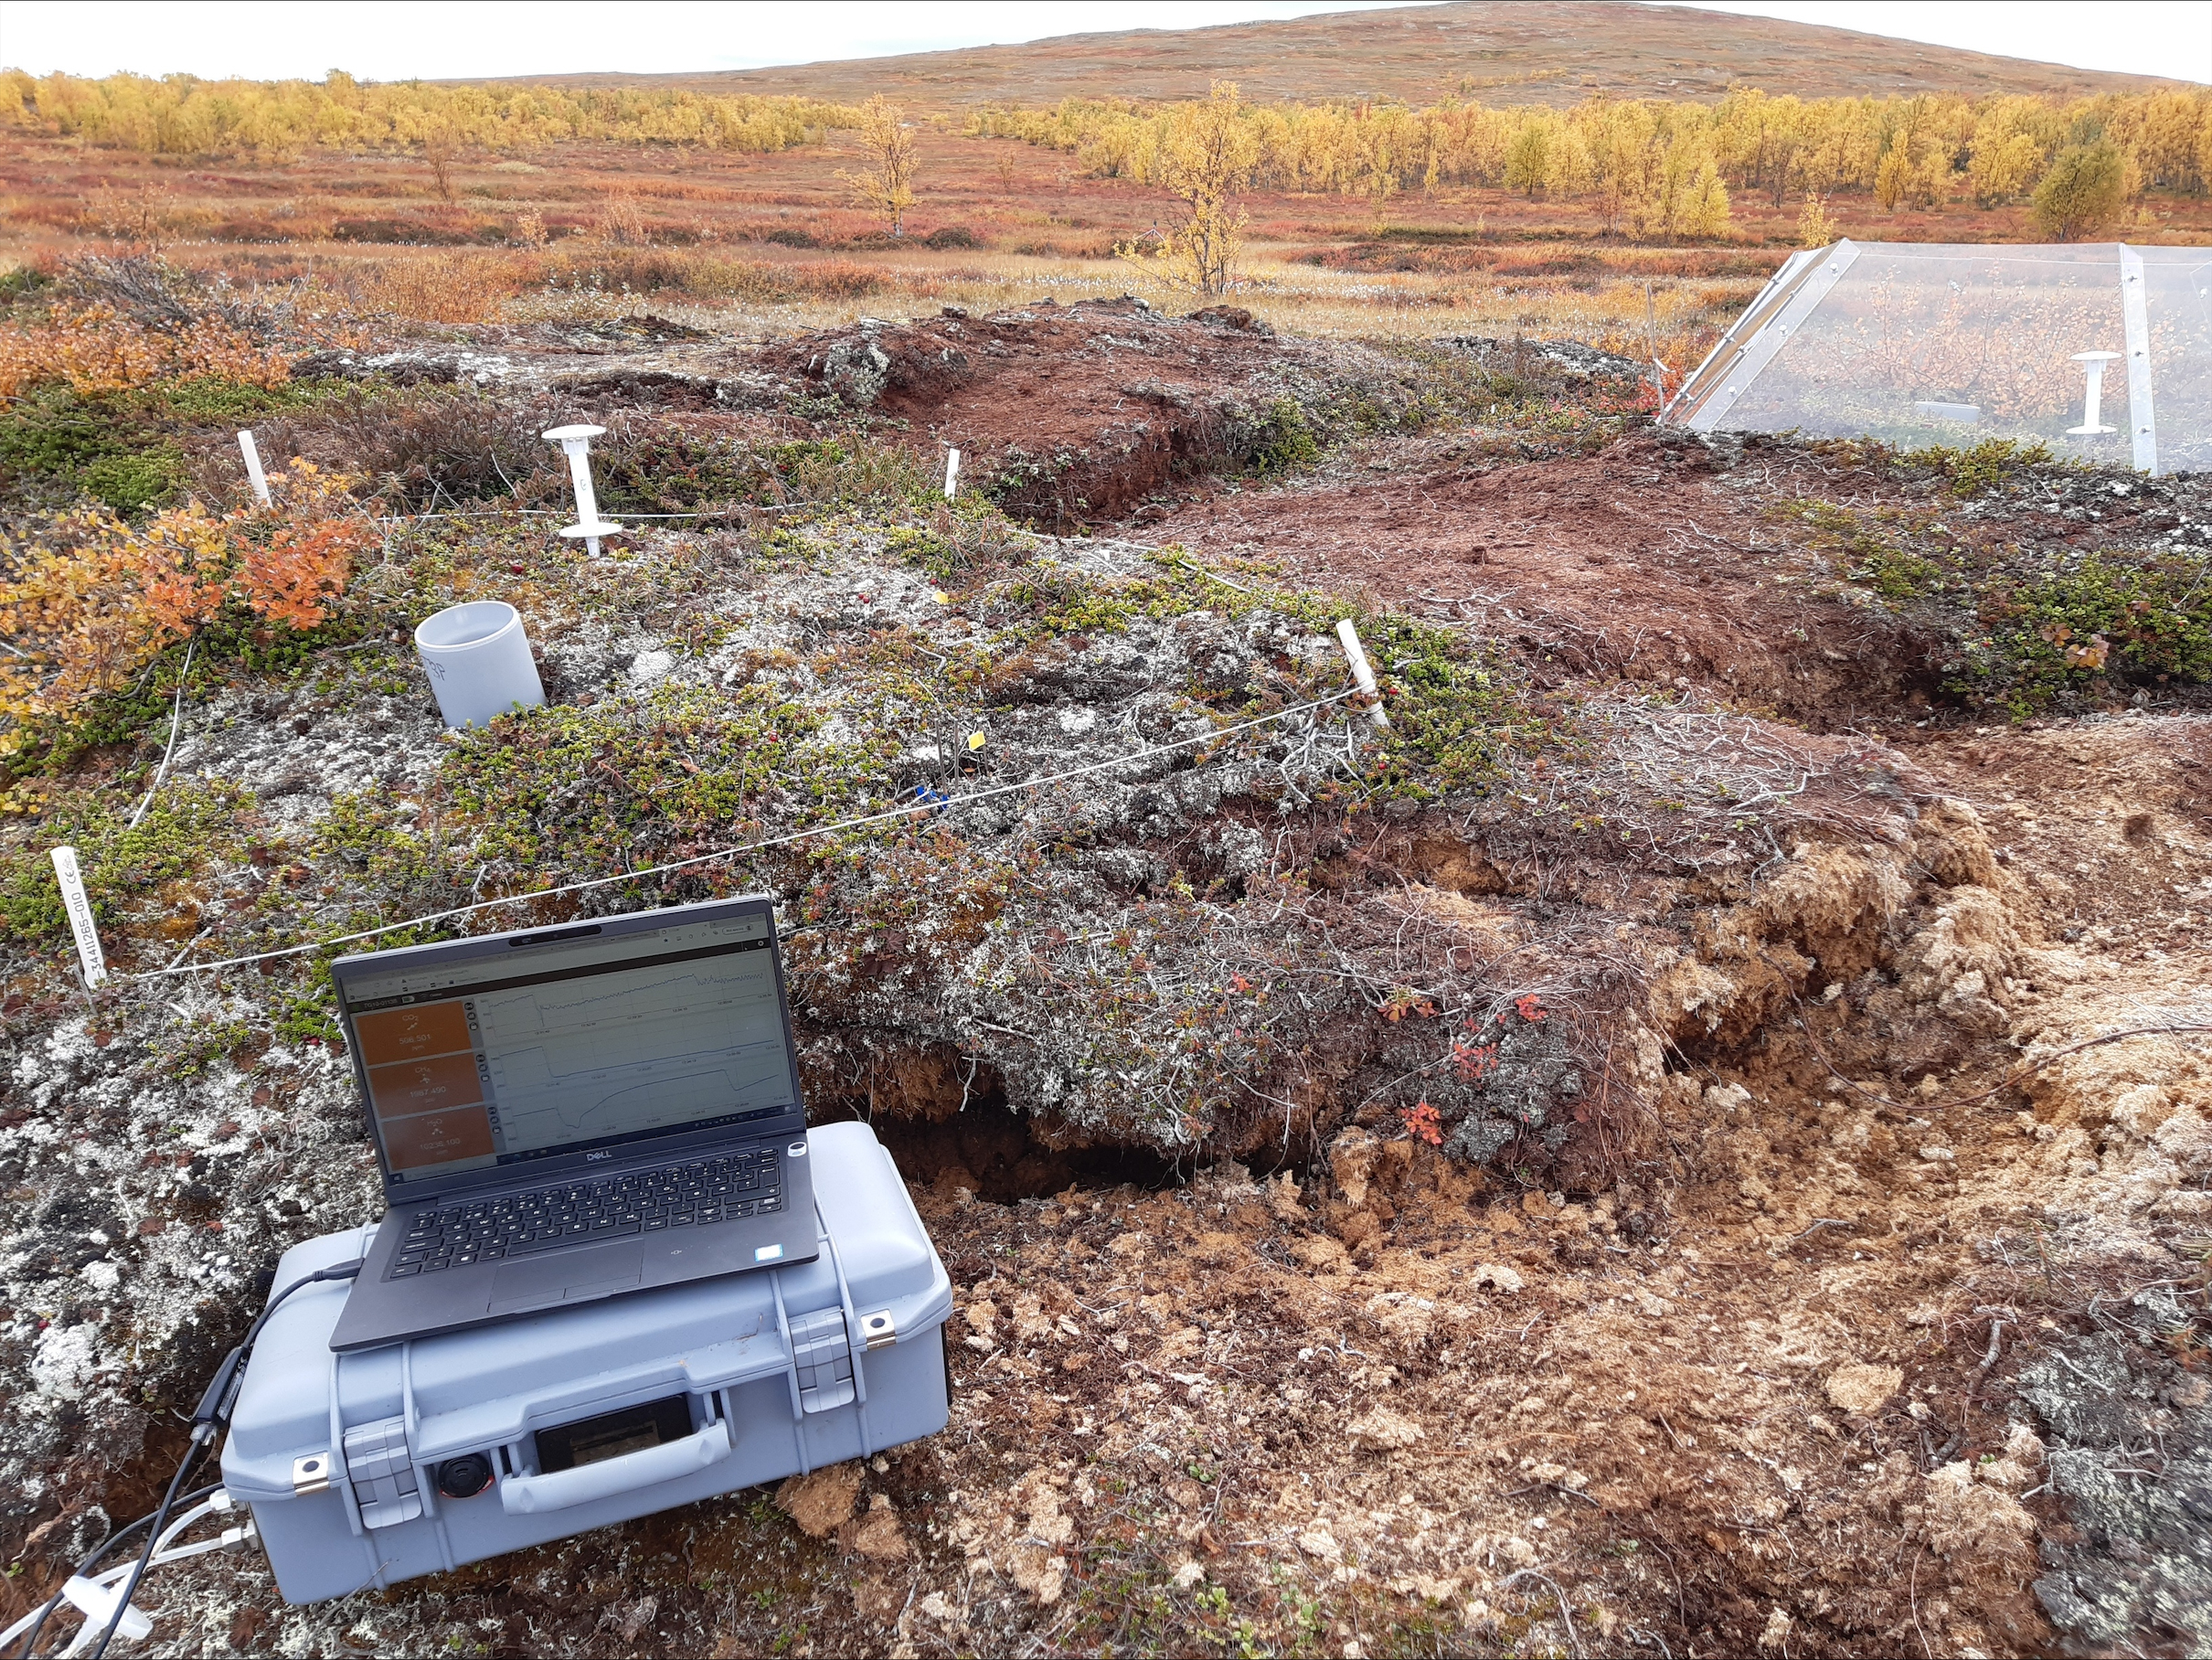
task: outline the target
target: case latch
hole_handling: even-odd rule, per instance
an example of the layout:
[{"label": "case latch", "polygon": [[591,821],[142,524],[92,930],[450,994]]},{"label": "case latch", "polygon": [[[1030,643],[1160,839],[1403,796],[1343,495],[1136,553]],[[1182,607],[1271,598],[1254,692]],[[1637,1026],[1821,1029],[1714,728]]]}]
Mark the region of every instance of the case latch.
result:
[{"label": "case latch", "polygon": [[364,1527],[374,1529],[414,1520],[423,1513],[423,1506],[408,1443],[405,1419],[394,1417],[347,1430],[344,1439],[345,1461]]},{"label": "case latch", "polygon": [[851,1346],[842,1307],[833,1307],[790,1319],[792,1354],[803,1410],[809,1413],[829,1410],[851,1402],[856,1398]]}]

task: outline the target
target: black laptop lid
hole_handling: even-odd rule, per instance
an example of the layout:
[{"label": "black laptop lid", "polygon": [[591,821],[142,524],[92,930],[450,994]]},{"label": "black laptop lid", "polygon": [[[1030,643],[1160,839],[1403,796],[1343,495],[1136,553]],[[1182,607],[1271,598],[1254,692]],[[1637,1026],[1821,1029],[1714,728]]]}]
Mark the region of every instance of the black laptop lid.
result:
[{"label": "black laptop lid", "polygon": [[331,964],[348,1041],[390,1197],[395,1200],[522,1176],[535,1179],[641,1151],[676,1150],[740,1126],[745,1133],[775,1134],[804,1126],[787,1000],[770,899],[753,897],[343,958]]}]

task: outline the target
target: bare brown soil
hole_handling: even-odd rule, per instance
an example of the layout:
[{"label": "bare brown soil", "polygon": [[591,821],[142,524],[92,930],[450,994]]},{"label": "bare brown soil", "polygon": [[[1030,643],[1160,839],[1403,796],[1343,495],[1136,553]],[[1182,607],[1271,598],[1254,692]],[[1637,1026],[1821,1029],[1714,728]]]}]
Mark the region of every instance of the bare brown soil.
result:
[{"label": "bare brown soil", "polygon": [[1773,497],[1811,481],[1789,461],[1757,468],[1756,487],[1722,471],[1710,450],[1663,432],[1628,440],[1590,455],[1502,463],[1451,441],[1349,459],[1318,486],[1292,490],[1218,489],[1157,521],[1154,533],[1209,552],[1323,572],[1380,602],[1463,622],[1490,636],[1505,638],[1564,678],[1594,675],[1697,685],[1825,727],[1847,727],[1932,688],[1925,645],[1890,619],[1820,592],[1819,566],[1770,521]]},{"label": "bare brown soil", "polygon": [[1102,521],[1121,518],[1157,488],[1220,459],[1229,446],[1223,393],[1264,398],[1269,375],[1306,356],[1303,347],[1277,340],[1241,308],[1218,307],[1187,320],[1167,320],[1135,299],[1061,307],[1048,298],[1019,312],[973,318],[957,307],[930,322],[807,336],[761,354],[767,367],[962,452],[964,467],[997,474],[1026,467],[1026,482],[999,495],[1008,509],[1051,520]]}]

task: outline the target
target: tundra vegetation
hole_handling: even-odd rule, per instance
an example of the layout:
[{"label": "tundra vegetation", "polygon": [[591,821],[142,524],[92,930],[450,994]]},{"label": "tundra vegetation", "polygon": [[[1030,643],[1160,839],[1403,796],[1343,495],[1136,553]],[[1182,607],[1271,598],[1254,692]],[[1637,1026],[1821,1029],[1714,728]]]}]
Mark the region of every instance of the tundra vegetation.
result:
[{"label": "tundra vegetation", "polygon": [[[837,182],[859,116],[820,104],[517,89],[354,87],[7,81],[42,186],[17,182],[22,261],[0,285],[0,1362],[5,1618],[35,1604],[165,1476],[187,1410],[289,1244],[371,1215],[378,1197],[326,976],[342,935],[399,943],[753,889],[779,899],[813,1113],[868,1119],[893,1151],[954,1279],[952,1431],[883,1458],[314,1610],[285,1609],[250,1559],[199,1558],[158,1582],[161,1643],[249,1652],[1633,1653],[2151,1652],[2212,1642],[2196,1501],[2212,1463],[2207,1237],[2212,1229],[2212,491],[2004,443],[1937,451],[1693,436],[1656,422],[1644,359],[1699,353],[1803,226],[2011,215],[2119,170],[2123,211],[2194,213],[2202,177],[2154,165],[2148,111],[2202,122],[2196,93],[2020,107],[1931,99],[1925,109],[1778,100],[1560,112],[1296,110],[1214,95],[1167,110],[1091,103],[914,130],[917,197],[897,239]],[[474,596],[515,602],[541,654],[548,705],[447,735],[408,644],[424,616]],[[1113,257],[1133,213],[1185,181],[1245,246],[1171,290]],[[601,506],[632,526],[594,555],[553,535],[569,505],[548,427],[591,418]],[[80,985],[48,857],[77,846],[115,980]],[[1381,677],[1385,729],[1356,704],[1333,631],[1350,617]],[[1452,224],[1469,211],[1583,215],[1525,245]],[[1387,166],[1281,173],[1349,132]],[[249,426],[271,470],[264,506],[238,459]]]}]

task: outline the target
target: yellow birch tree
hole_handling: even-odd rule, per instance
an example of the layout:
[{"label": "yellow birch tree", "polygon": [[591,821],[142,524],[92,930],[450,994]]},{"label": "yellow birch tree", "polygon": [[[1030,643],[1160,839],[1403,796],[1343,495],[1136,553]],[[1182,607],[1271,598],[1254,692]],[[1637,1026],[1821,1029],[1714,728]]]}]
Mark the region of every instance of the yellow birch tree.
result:
[{"label": "yellow birch tree", "polygon": [[859,108],[859,133],[868,165],[858,172],[837,171],[835,176],[856,198],[886,218],[894,238],[903,236],[903,214],[914,204],[914,183],[919,172],[919,156],[912,132],[904,120],[904,111],[877,93]]},{"label": "yellow birch tree", "polygon": [[1247,186],[1258,159],[1258,144],[1242,115],[1241,93],[1234,82],[1215,81],[1205,101],[1175,106],[1162,134],[1151,176],[1183,205],[1181,221],[1169,229],[1115,245],[1116,255],[1160,282],[1216,297],[1229,288],[1247,214],[1231,207],[1231,194]]}]

